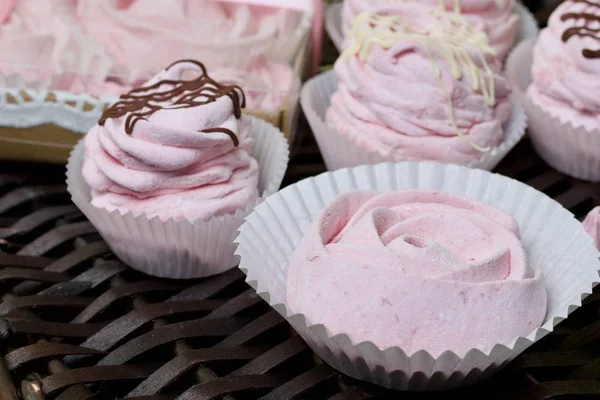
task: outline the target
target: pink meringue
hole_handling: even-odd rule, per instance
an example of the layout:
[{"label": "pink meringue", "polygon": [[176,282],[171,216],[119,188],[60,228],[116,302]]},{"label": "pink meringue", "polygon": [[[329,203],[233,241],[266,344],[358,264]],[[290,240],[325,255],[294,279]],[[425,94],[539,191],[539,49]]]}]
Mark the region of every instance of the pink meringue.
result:
[{"label": "pink meringue", "polygon": [[[172,218],[176,221],[206,219],[243,209],[258,197],[258,164],[252,156],[253,141],[250,136],[251,121],[239,113],[243,102],[243,92],[238,87],[222,86],[208,78],[203,65],[193,61],[180,61],[159,73],[140,89],[134,90],[106,111],[101,120],[85,137],[86,155],[83,168],[83,177],[91,188],[92,205],[110,210],[131,211],[134,215],[145,214],[149,219],[157,215],[162,221]],[[182,74],[191,71],[200,76],[191,80],[183,80]]]},{"label": "pink meringue", "polygon": [[[473,31],[458,47],[445,42],[451,33],[463,35],[463,31],[447,32],[458,25],[443,26],[439,18],[455,18],[454,14],[447,13],[436,19],[430,12],[428,7],[413,3],[406,3],[396,15],[388,17],[362,14],[361,18],[374,20],[358,24],[345,54],[339,58],[334,67],[339,83],[338,89],[331,98],[331,107],[327,110],[325,120],[330,128],[346,136],[361,146],[396,161],[411,160],[429,160],[465,164],[478,160],[484,151],[488,151],[502,143],[505,135],[503,124],[510,118],[510,92],[507,80],[500,74],[501,62],[491,54],[485,34]],[[384,37],[386,24],[394,24],[394,40]],[[456,55],[450,60],[444,54]],[[467,57],[470,63],[461,63]],[[373,24],[383,25],[372,29]],[[374,39],[370,35],[382,35]],[[475,80],[479,87],[475,91]]]},{"label": "pink meringue", "polygon": [[277,38],[295,31],[300,24],[302,14],[296,11],[218,2],[211,0],[173,0],[166,6],[163,0],[106,0],[1,0],[0,5],[0,72],[6,75],[20,74],[28,83],[50,89],[97,95],[119,95],[137,87],[167,64],[182,58],[208,59],[213,65],[213,75],[228,78],[228,82],[248,89],[248,108],[279,110],[296,78],[290,66],[284,63],[265,59],[263,52]]},{"label": "pink meringue", "polygon": [[[28,80],[39,81],[49,81],[56,75],[66,71],[56,89],[68,90],[74,85],[87,85],[87,81],[100,83],[107,77],[114,63],[101,45],[95,43],[84,34],[77,22],[75,11],[70,0],[20,0],[16,2],[9,1],[0,11],[0,21],[4,21],[0,26],[0,70],[5,74],[19,73]],[[14,2],[14,7],[9,7]]]},{"label": "pink meringue", "polygon": [[537,269],[527,263],[526,254],[520,241],[518,224],[511,216],[487,204],[446,193],[422,190],[407,190],[385,193],[357,191],[342,195],[323,210],[291,257],[287,285],[287,302],[291,312],[304,314],[311,324],[323,324],[333,335],[346,333],[354,344],[371,341],[382,350],[397,345],[409,355],[424,349],[435,358],[448,349],[461,356],[473,348],[488,351],[497,343],[508,345],[518,337],[528,335],[542,324],[546,313],[547,297],[544,284]]},{"label": "pink meringue", "polygon": [[[445,9],[451,11],[458,9],[473,25],[487,34],[490,40],[491,45],[497,52],[498,59],[503,60],[515,43],[518,29],[518,16],[515,11],[516,0],[445,0]],[[345,38],[349,33],[351,28],[352,20],[361,13],[367,11],[373,11],[386,14],[402,13],[402,9],[409,3],[415,2],[410,0],[344,0],[342,15],[342,27]],[[433,8],[440,6],[440,0],[418,0],[418,3]]]},{"label": "pink meringue", "polygon": [[583,226],[586,232],[592,237],[594,241],[594,245],[600,250],[600,206],[597,206],[589,212],[583,222]]},{"label": "pink meringue", "polygon": [[[533,50],[532,82],[527,91],[528,98],[537,106],[564,122],[569,122],[576,127],[583,126],[589,130],[600,128],[600,59],[600,35],[594,32],[597,22],[586,21],[586,15],[594,20],[600,18],[600,5],[579,1],[565,1],[554,11],[549,20],[548,27],[541,31]],[[598,52],[594,58],[584,54],[588,52]],[[591,37],[584,31],[590,29]],[[586,35],[571,34],[577,32]]]},{"label": "pink meringue", "polygon": [[[104,44],[114,58],[128,69],[131,77],[138,78],[145,75],[147,71],[158,71],[165,64],[177,59],[192,58],[212,59],[234,50],[248,50],[248,58],[263,53],[274,38],[287,34],[295,30],[300,22],[300,13],[290,10],[226,3],[210,0],[179,0],[166,2],[162,0],[111,0],[107,1],[79,0],[77,12],[80,23],[91,37],[98,42]],[[211,70],[221,66],[210,64]],[[230,53],[230,58],[239,55]]]}]

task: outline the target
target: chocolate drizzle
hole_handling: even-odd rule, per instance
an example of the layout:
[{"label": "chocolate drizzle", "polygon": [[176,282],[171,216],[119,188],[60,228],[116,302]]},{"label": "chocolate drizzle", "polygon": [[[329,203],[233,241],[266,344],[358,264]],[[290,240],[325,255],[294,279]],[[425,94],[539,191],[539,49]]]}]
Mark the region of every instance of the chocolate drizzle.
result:
[{"label": "chocolate drizzle", "polygon": [[[600,29],[596,28],[591,28],[587,25],[592,22],[600,22],[600,15],[597,15],[586,12],[569,12],[561,16],[561,21],[574,20],[582,19],[585,21],[583,26],[579,26],[568,28],[563,34],[561,39],[565,42],[574,36],[583,37],[590,37],[596,39],[600,44]],[[585,58],[600,58],[600,49],[597,50],[585,49],[581,52]],[[589,0],[571,0],[572,3],[583,3],[600,9],[600,4]]]},{"label": "chocolate drizzle", "polygon": [[217,132],[224,133],[228,135],[229,135],[233,142],[236,147],[239,145],[239,140],[237,136],[230,130],[225,128],[221,128],[217,127],[218,128],[211,128],[202,130],[201,132],[206,133],[213,133]]},{"label": "chocolate drizzle", "polygon": [[[209,77],[203,64],[194,60],[180,60],[167,67],[166,71],[179,64],[190,63],[198,67],[201,72],[197,78],[189,80],[164,79],[149,86],[140,87],[120,96],[120,100],[105,110],[99,121],[99,125],[103,126],[108,119],[116,119],[127,115],[125,122],[125,132],[130,136],[137,122],[143,120],[160,110],[191,108],[211,103],[222,97],[226,96],[231,99],[234,109],[234,114],[237,119],[241,118],[241,109],[245,107],[245,94],[239,86],[231,86],[220,84]],[[235,133],[225,128],[211,128],[200,131],[206,133],[218,132],[227,134],[232,140],[235,146],[239,146],[239,141]],[[164,86],[168,86],[169,90],[160,90]]]}]

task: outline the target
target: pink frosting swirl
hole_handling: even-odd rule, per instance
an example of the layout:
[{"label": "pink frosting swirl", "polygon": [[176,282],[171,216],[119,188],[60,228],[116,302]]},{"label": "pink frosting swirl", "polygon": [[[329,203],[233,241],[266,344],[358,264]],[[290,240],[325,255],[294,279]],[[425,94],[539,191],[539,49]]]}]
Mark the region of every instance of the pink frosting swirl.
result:
[{"label": "pink frosting swirl", "polygon": [[28,80],[49,82],[56,73],[67,72],[53,88],[66,90],[83,87],[95,94],[119,92],[110,85],[102,86],[113,65],[112,60],[102,47],[86,36],[78,24],[72,0],[31,0],[3,1],[0,10],[0,70],[6,74],[19,73]]},{"label": "pink frosting swirl", "polygon": [[[498,59],[504,59],[516,41],[518,24],[518,16],[515,12],[516,0],[459,0],[461,13],[468,18],[471,23],[487,33],[492,47],[497,51]],[[353,18],[364,11],[375,11],[392,14],[400,12],[411,0],[345,0],[342,13],[344,37],[348,35]],[[417,0],[421,4],[426,5],[432,8],[440,5],[440,0]],[[445,0],[446,10],[454,10],[457,0]]]},{"label": "pink frosting swirl", "polygon": [[398,345],[408,354],[424,349],[435,357],[448,349],[462,356],[472,348],[488,350],[497,343],[508,344],[519,336],[526,336],[541,325],[545,317],[547,297],[539,272],[528,265],[525,252],[520,241],[518,224],[511,216],[492,206],[476,201],[440,192],[417,190],[407,190],[387,193],[360,191],[344,194],[325,208],[303,239],[290,260],[287,295],[287,301],[292,313],[303,313],[312,324],[324,324],[333,334],[346,333],[354,343],[370,341],[382,349]]},{"label": "pink frosting swirl", "polygon": [[[184,108],[178,105],[177,98],[167,98],[161,102],[147,103],[159,107],[157,111],[137,121],[130,135],[126,133],[126,123],[131,111],[119,118],[108,118],[103,125],[96,125],[86,136],[83,175],[90,187],[93,205],[111,210],[118,209],[152,217],[157,215],[162,219],[189,220],[206,219],[243,209],[256,200],[258,195],[258,164],[252,156],[253,141],[250,136],[251,122],[247,117],[236,118],[236,111],[242,104],[234,104],[232,97],[224,95],[204,104]],[[179,62],[158,74],[145,85],[145,94],[162,92],[171,89],[190,69],[200,75],[204,73],[199,64],[188,62]],[[201,93],[210,93],[214,85],[207,84],[208,90],[195,95],[192,100],[201,102],[208,99]],[[187,89],[179,95],[184,96],[190,93]],[[159,82],[163,82],[158,87],[150,88]],[[146,105],[141,111],[150,109]]]},{"label": "pink frosting swirl", "polygon": [[563,21],[562,17],[568,14],[588,14],[600,19],[600,5],[591,5],[587,2],[579,1],[565,1],[552,13],[547,27],[541,31],[533,50],[532,83],[528,90],[528,97],[539,106],[564,121],[571,121],[577,126],[583,125],[590,129],[598,129],[600,125],[600,72],[600,58],[589,58],[584,56],[584,50],[600,50],[600,36],[596,33],[595,37],[575,35],[563,41],[563,35],[571,28],[588,26],[594,28],[597,22],[587,21],[582,18],[568,18]]},{"label": "pink frosting swirl", "polygon": [[583,221],[583,226],[586,232],[592,237],[594,241],[594,245],[600,250],[600,205],[591,210]]},{"label": "pink frosting swirl", "polygon": [[[385,49],[374,43],[365,62],[358,56],[340,57],[334,67],[339,83],[338,89],[331,98],[331,106],[326,113],[326,122],[328,126],[370,150],[376,151],[397,161],[408,160],[430,160],[466,164],[480,158],[483,154],[473,147],[473,143],[482,147],[496,147],[504,140],[503,124],[510,118],[510,92],[508,82],[500,73],[501,63],[488,53],[485,58],[493,71],[495,105],[490,106],[480,91],[474,91],[466,69],[461,80],[454,79],[452,66],[436,51],[432,51],[433,63],[429,51],[410,39],[403,39],[394,44],[390,49]],[[403,20],[418,21],[418,28],[424,31],[440,23],[428,13],[427,7],[407,2],[401,9]],[[456,128],[452,125],[448,99],[452,102],[454,120],[465,138],[458,137]],[[480,55],[473,54],[473,60],[481,67]]]}]

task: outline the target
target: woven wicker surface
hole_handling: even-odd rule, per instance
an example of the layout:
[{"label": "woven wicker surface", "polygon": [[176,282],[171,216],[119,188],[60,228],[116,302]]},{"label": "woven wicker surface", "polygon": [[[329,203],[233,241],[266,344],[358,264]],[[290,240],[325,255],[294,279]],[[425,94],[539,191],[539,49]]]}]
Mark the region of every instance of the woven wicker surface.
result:
[{"label": "woven wicker surface", "polygon": [[[23,383],[27,398],[84,399],[142,398],[147,399],[323,399],[348,400],[373,398],[446,399],[448,394],[417,394],[388,392],[342,376],[318,360],[281,317],[267,306],[244,282],[244,275],[238,269],[207,280],[182,282],[155,279],[133,271],[114,258],[93,228],[70,202],[62,182],[63,170],[58,167],[29,166],[31,174],[24,174],[25,166],[10,165],[0,177],[0,276],[2,299],[0,306],[0,331],[5,365],[0,370],[0,398],[10,398],[10,380],[18,387]],[[553,334],[540,342],[492,380],[457,392],[460,396],[477,399],[538,399],[566,394],[580,398],[600,396],[600,296],[597,292]],[[575,181],[551,170],[539,160],[525,141],[498,167],[498,172],[517,178],[552,196],[580,217],[600,201],[600,186]],[[294,158],[286,179],[287,183],[325,171],[313,139],[308,136]]]}]

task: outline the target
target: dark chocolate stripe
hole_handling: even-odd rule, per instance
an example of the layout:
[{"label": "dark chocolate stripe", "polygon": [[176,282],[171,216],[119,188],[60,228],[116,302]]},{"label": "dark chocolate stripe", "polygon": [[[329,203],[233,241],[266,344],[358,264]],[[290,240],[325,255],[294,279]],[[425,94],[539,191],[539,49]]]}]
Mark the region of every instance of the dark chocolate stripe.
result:
[{"label": "dark chocolate stripe", "polygon": [[[600,29],[591,28],[587,25],[592,22],[600,22],[600,16],[586,12],[570,12],[562,15],[560,19],[562,21],[583,19],[585,21],[583,26],[577,26],[568,28],[562,35],[562,40],[565,42],[574,36],[583,37],[589,37],[595,39],[600,43],[600,36],[599,38]],[[600,58],[600,50],[583,49],[582,53],[585,58]],[[577,0],[573,3],[583,3],[595,7],[600,7],[600,4],[595,3],[588,0]]]},{"label": "dark chocolate stripe", "polygon": [[[583,49],[583,56],[587,58],[600,58],[600,49],[598,50]],[[600,41],[600,38],[599,39]]]},{"label": "dark chocolate stripe", "polygon": [[210,129],[205,129],[200,132],[207,133],[224,133],[226,134],[231,138],[236,148],[239,144],[239,140],[238,138],[233,131],[230,130],[225,128],[208,128]]},{"label": "dark chocolate stripe", "polygon": [[587,37],[591,37],[600,40],[600,29],[592,29],[584,27],[573,27],[566,30],[565,31],[562,36],[562,40],[566,42],[573,36]]}]

